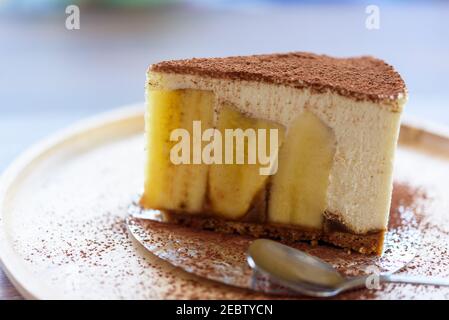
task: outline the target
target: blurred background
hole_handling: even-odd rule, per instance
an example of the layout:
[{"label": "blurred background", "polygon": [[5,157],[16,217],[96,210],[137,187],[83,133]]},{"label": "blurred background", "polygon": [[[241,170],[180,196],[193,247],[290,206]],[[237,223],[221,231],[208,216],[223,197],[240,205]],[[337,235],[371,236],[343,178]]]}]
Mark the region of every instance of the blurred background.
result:
[{"label": "blurred background", "polygon": [[[285,1],[239,0],[222,1],[204,0],[102,0],[91,1],[39,0],[0,0],[0,173],[22,151],[32,143],[82,118],[127,104],[143,101],[145,72],[149,64],[162,60],[180,58],[237,55],[290,51],[310,51],[338,56],[370,54],[386,60],[402,74],[409,88],[410,100],[406,110],[407,115],[449,126],[449,1]],[[66,6],[76,4],[80,10],[79,29],[66,28]],[[378,28],[367,27],[367,20],[372,12],[368,5],[377,5],[379,15]]]}]

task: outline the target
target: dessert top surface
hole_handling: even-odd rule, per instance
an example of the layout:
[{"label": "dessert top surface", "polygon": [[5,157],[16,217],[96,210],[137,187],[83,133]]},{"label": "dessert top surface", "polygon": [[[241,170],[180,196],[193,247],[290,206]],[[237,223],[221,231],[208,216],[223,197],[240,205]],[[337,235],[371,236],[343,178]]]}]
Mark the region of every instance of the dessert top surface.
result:
[{"label": "dessert top surface", "polygon": [[405,84],[400,75],[389,65],[383,61],[372,57],[366,56],[350,58],[336,58],[325,55],[320,55],[303,52],[293,52],[281,54],[271,54],[217,58],[198,58],[160,62],[151,66],[150,71],[173,73],[201,75],[216,78],[238,80],[259,81],[292,86],[298,88],[310,88],[319,92],[330,90],[339,94],[359,100],[384,101],[392,101],[403,97],[407,94]]}]

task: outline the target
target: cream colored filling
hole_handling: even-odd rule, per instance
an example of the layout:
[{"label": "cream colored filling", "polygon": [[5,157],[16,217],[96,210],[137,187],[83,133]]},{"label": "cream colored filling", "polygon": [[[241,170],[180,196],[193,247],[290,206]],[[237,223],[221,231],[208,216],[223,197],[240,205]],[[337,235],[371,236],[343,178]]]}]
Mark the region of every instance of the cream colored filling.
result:
[{"label": "cream colored filling", "polygon": [[308,111],[320,120],[326,127],[331,129],[335,138],[335,151],[330,171],[325,203],[325,210],[332,212],[350,229],[358,233],[385,229],[387,225],[392,187],[392,169],[399,128],[400,113],[390,111],[394,109],[402,110],[403,101],[391,102],[397,104],[393,109],[389,103],[375,103],[368,101],[357,101],[332,93],[314,93],[306,89],[297,89],[286,86],[246,81],[234,81],[222,79],[212,79],[199,76],[158,73],[150,73],[148,78],[149,88],[158,90],[195,89],[212,91],[214,95],[214,116],[213,123],[217,123],[218,116],[223,105],[231,104],[249,117],[277,122],[289,130],[300,114]]}]

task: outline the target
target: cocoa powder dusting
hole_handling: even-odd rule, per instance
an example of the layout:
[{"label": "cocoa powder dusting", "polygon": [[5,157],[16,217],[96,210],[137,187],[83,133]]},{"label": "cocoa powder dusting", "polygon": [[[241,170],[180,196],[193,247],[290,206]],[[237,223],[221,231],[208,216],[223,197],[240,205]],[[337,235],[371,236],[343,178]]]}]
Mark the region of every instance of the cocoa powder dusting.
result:
[{"label": "cocoa powder dusting", "polygon": [[[130,230],[145,247],[159,257],[189,272],[208,279],[215,280],[239,287],[250,288],[253,274],[246,262],[246,251],[250,243],[254,238],[247,236],[220,233],[186,227],[180,225],[140,219],[130,218],[129,223]],[[395,272],[403,268],[413,260],[418,251],[422,234],[418,229],[419,222],[416,218],[424,207],[426,197],[424,192],[408,185],[395,183],[394,188],[390,223],[386,241],[386,250],[382,257],[366,255],[353,252],[349,253],[341,249],[323,244],[318,245],[307,242],[300,242],[292,245],[330,263],[341,272],[349,277],[364,274],[367,266],[376,265],[381,272]],[[378,291],[359,290],[341,295],[340,299],[355,298],[376,298]],[[260,290],[272,288],[273,284],[262,278],[256,287]],[[294,297],[284,287],[277,290],[281,297]]]},{"label": "cocoa powder dusting", "polygon": [[366,56],[350,58],[336,58],[325,55],[320,55],[304,52],[292,52],[290,53],[257,55],[247,56],[240,56],[221,58],[196,58],[183,60],[165,61],[152,65],[149,70],[160,72],[200,75],[216,78],[265,82],[285,85],[297,88],[309,88],[319,92],[330,90],[339,94],[359,100],[365,100],[391,102],[407,94],[405,84],[397,72],[389,65],[383,61],[372,57]]},{"label": "cocoa powder dusting", "polygon": [[[11,212],[7,221],[12,248],[23,261],[20,265],[41,288],[38,294],[42,298],[95,299],[262,299],[279,297],[253,292],[198,277],[192,271],[220,275],[236,280],[248,274],[246,269],[232,269],[236,265],[247,268],[243,260],[245,247],[252,239],[245,237],[219,234],[211,232],[206,236],[197,231],[177,232],[168,225],[156,228],[153,224],[150,244],[157,254],[164,253],[163,247],[182,237],[190,241],[189,248],[176,243],[164,252],[173,253],[173,248],[179,248],[179,253],[173,256],[191,269],[190,273],[176,267],[146,250],[129,235],[125,225],[126,213],[135,193],[143,185],[141,168],[143,163],[142,138],[140,133],[135,136],[118,140],[83,152],[74,160],[59,156],[49,168],[36,166],[32,178],[22,179],[21,183],[28,185],[17,191],[16,199],[28,199],[11,203]],[[381,261],[365,260],[367,256],[345,252],[336,248],[299,242],[299,248],[333,262],[344,273],[362,272],[363,262],[374,263],[386,270],[397,270],[405,274],[449,277],[449,259],[448,252],[449,232],[447,194],[447,178],[449,174],[446,161],[399,148],[395,173],[395,180],[408,183],[395,183],[394,188],[387,250]],[[387,284],[380,290],[361,290],[343,294],[335,299],[414,299],[418,298],[449,299],[449,289],[441,287]],[[143,235],[148,236],[148,229],[143,229]],[[420,243],[415,242],[418,231]],[[75,152],[71,146],[70,155]],[[45,296],[52,291],[52,296]]]}]

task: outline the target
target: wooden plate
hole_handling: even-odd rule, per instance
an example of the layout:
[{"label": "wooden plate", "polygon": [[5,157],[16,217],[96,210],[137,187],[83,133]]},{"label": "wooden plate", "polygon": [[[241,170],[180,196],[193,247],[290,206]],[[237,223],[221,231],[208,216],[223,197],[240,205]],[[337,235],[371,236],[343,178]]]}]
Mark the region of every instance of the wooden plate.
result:
[{"label": "wooden plate", "polygon": [[[2,176],[0,186],[0,256],[3,269],[17,288],[26,298],[49,299],[163,299],[167,298],[236,299],[267,298],[267,296],[205,280],[185,272],[147,252],[128,235],[124,221],[128,206],[142,186],[143,150],[143,106],[133,106],[85,121],[62,132],[32,148],[13,163]],[[401,129],[400,147],[397,154],[395,173],[395,182],[409,186],[401,199],[416,198],[418,194],[423,203],[416,209],[421,221],[423,248],[402,273],[449,276],[449,260],[447,252],[449,240],[449,204],[446,195],[449,188],[449,135],[445,129],[428,129],[405,123]],[[338,298],[449,298],[449,289],[389,284],[378,290],[363,290],[342,295]]]}]

